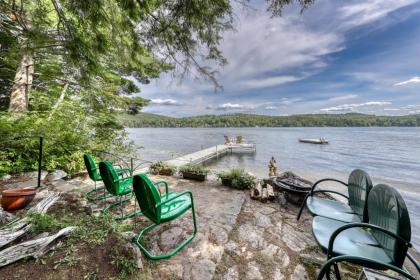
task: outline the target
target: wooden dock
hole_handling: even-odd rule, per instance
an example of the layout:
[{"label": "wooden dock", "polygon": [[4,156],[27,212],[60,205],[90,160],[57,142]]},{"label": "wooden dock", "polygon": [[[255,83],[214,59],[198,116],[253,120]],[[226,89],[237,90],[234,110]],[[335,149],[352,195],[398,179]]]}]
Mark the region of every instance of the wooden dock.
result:
[{"label": "wooden dock", "polygon": [[189,154],[173,159],[167,161],[165,162],[169,164],[178,168],[189,163],[199,164],[210,160],[230,153],[230,154],[238,152],[241,153],[245,152],[249,152],[256,153],[256,143],[244,143],[242,144],[228,144],[218,145],[211,147]]}]

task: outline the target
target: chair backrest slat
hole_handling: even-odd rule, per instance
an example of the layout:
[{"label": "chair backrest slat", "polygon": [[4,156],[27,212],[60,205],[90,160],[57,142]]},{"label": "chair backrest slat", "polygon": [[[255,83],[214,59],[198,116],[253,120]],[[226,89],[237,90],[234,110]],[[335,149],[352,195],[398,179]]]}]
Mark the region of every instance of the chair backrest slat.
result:
[{"label": "chair backrest slat", "polygon": [[[408,211],[405,202],[397,190],[384,184],[379,184],[372,189],[369,195],[368,203],[369,223],[379,226],[400,236],[408,242],[411,240],[411,226]],[[372,230],[372,234],[379,243],[385,250],[388,255],[397,265],[401,267],[404,261],[408,247],[405,244],[386,234],[377,230]]]},{"label": "chair backrest slat", "polygon": [[86,153],[83,157],[84,159],[85,166],[87,170],[89,176],[91,180],[97,181],[99,177],[99,174],[95,163],[91,155]]},{"label": "chair backrest slat", "polygon": [[133,189],[137,200],[140,206],[143,215],[150,219],[153,223],[159,224],[161,216],[161,207],[154,207],[161,202],[160,194],[155,186],[147,176],[146,174],[140,174],[133,177]]},{"label": "chair backrest slat", "polygon": [[118,180],[119,178],[111,162],[109,161],[103,161],[99,163],[99,168],[101,177],[108,192],[114,195],[119,195],[120,191],[120,184]]},{"label": "chair backrest slat", "polygon": [[372,182],[368,174],[362,170],[358,169],[354,169],[350,175],[348,181],[349,204],[356,213],[361,217],[364,222],[368,222],[368,216],[367,201],[369,193],[372,188]]}]

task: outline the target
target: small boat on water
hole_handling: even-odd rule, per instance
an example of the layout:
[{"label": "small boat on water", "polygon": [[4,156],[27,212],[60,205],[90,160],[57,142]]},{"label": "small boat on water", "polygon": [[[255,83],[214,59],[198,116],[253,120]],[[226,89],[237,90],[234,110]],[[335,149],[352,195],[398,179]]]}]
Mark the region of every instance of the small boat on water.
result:
[{"label": "small boat on water", "polygon": [[329,141],[323,138],[318,138],[320,139],[299,139],[299,142],[303,143],[318,144],[329,144]]}]

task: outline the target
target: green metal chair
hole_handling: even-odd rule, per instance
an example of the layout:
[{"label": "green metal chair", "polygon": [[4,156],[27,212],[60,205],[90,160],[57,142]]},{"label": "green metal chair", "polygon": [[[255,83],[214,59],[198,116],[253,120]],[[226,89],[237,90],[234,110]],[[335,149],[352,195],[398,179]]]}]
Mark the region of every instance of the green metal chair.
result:
[{"label": "green metal chair", "polygon": [[[90,201],[98,201],[113,197],[112,195],[104,196],[99,196],[97,195],[99,192],[104,190],[104,187],[97,188],[97,183],[98,181],[102,181],[101,175],[99,174],[97,166],[93,158],[90,154],[85,153],[83,157],[86,169],[91,180],[94,181],[94,188],[86,193],[86,198]],[[119,176],[123,176],[131,171],[129,169],[125,169],[119,166],[117,167],[119,168],[115,168],[116,171]]]},{"label": "green metal chair", "polygon": [[[372,187],[372,183],[368,174],[362,170],[358,169],[354,169],[349,176],[348,183],[335,179],[328,178],[317,181],[313,186],[311,190],[304,199],[297,217],[297,220],[299,220],[305,206],[313,216],[321,216],[345,222],[368,222],[368,213],[366,203],[368,195]],[[349,195],[349,197],[339,192],[330,190],[315,190],[319,184],[328,181],[332,181],[347,186]],[[333,193],[344,197],[348,200],[348,204],[342,202],[314,196],[317,193]]]},{"label": "green metal chair", "polygon": [[[105,186],[104,190],[104,196],[106,195],[105,191],[107,191],[111,197],[115,197],[119,198],[119,200],[110,204],[105,206],[103,210],[102,209],[103,213],[107,213],[111,209],[117,206],[121,205],[132,198],[133,194],[132,186],[133,178],[131,175],[131,173],[124,176],[120,176],[117,172],[114,167],[110,161],[103,161],[99,163],[100,175],[102,179]],[[121,217],[117,218],[119,220],[130,218],[141,213],[142,211],[136,210],[129,214],[124,215],[121,208]],[[125,197],[123,200],[123,195]],[[127,194],[129,197],[127,198]]]},{"label": "green metal chair", "polygon": [[[152,183],[148,177],[144,174],[134,176],[133,183],[134,192],[143,214],[145,216],[152,222],[152,224],[142,229],[135,240],[136,245],[142,250],[147,257],[153,260],[168,259],[177,253],[195,237],[197,230],[195,211],[192,192],[188,191],[184,191],[179,193],[169,193],[167,183],[165,182],[166,191],[164,195],[161,195],[156,187],[160,182]],[[158,225],[172,221],[180,217],[189,210],[191,208],[194,227],[194,230],[191,236],[185,240],[174,250],[164,255],[154,255],[146,249],[144,245],[140,242],[141,237],[146,233],[150,231]]]},{"label": "green metal chair", "polygon": [[334,267],[336,279],[341,279],[339,269],[337,263],[342,262],[348,262],[374,269],[385,270],[389,269],[399,273],[410,279],[414,280],[416,279],[403,268],[403,264],[406,257],[413,262],[419,271],[419,265],[407,251],[412,246],[410,242],[411,236],[411,228],[409,216],[406,205],[400,194],[394,188],[381,184],[374,187],[370,192],[368,199],[368,207],[369,223],[347,223],[319,216],[315,217],[313,220],[312,228],[314,236],[320,246],[327,254],[327,261],[322,267],[317,279],[320,280],[325,276],[330,280],[330,267]]}]

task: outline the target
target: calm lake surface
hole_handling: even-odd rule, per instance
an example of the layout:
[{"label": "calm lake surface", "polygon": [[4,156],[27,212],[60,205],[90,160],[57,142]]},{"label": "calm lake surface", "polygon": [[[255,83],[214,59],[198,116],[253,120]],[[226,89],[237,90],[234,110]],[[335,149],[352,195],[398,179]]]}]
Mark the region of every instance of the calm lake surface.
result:
[{"label": "calm lake surface", "polygon": [[[261,177],[266,177],[268,170],[267,165],[272,155],[276,158],[279,171],[289,170],[313,181],[326,177],[333,177],[346,180],[352,169],[359,168],[363,169],[371,175],[374,183],[387,183],[400,190],[409,208],[413,234],[413,244],[420,250],[420,128],[131,128],[127,130],[132,140],[138,145],[144,147],[140,152],[139,156],[143,159],[153,161],[170,159],[208,147],[224,143],[223,135],[228,135],[232,137],[236,135],[242,135],[246,141],[251,141],[257,143],[257,152],[253,154],[228,155],[206,164],[214,170],[222,170],[235,166],[239,166]],[[324,137],[330,141],[330,145],[316,145],[299,143],[298,138],[319,138]]]}]

